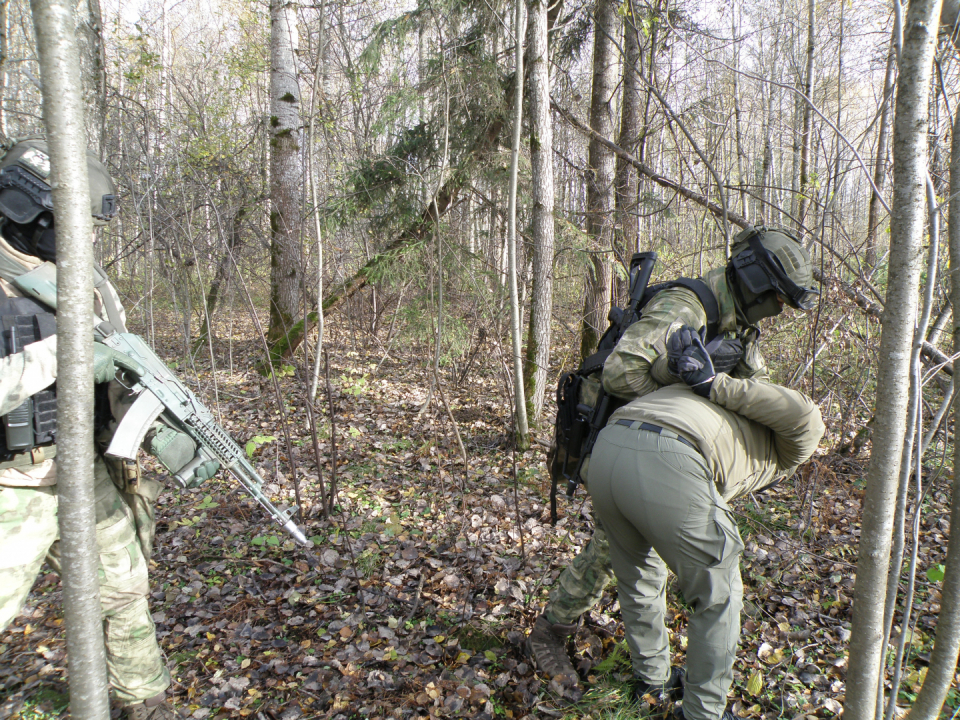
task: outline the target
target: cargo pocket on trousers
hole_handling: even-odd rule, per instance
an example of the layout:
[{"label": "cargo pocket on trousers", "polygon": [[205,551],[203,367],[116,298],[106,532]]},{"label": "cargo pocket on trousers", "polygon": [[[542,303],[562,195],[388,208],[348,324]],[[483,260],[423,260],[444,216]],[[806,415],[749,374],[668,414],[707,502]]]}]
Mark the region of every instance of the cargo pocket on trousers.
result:
[{"label": "cargo pocket on trousers", "polygon": [[719,507],[715,523],[719,534],[717,539],[722,538],[722,548],[718,547],[717,560],[710,565],[710,569],[728,569],[739,563],[739,559],[744,547],[736,524],[728,511]]},{"label": "cargo pocket on trousers", "polygon": [[142,476],[137,463],[125,463],[121,459],[107,458],[106,463],[111,476],[124,501],[132,513],[138,544],[145,559],[149,560],[152,555],[156,530],[155,504],[162,487],[159,482]]},{"label": "cargo pocket on trousers", "polygon": [[135,486],[128,485],[128,492],[123,493],[134,514],[137,536],[140,547],[146,560],[151,559],[156,531],[155,504],[162,487],[160,483],[154,480],[142,477]]}]

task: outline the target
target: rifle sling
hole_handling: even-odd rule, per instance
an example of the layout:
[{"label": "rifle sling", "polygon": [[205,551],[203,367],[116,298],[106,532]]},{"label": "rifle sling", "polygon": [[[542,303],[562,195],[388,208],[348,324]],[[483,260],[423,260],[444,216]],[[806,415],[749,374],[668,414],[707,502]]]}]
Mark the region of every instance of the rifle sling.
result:
[{"label": "rifle sling", "polygon": [[120,308],[115,296],[114,291],[104,270],[96,263],[93,264],[94,274],[94,288],[99,291],[103,307],[109,321],[118,332],[125,332],[126,328]]},{"label": "rifle sling", "polygon": [[714,294],[706,284],[701,279],[679,278],[667,285],[672,286],[681,286],[695,293],[707,317],[707,339],[711,340],[719,334],[720,316],[719,304]]}]

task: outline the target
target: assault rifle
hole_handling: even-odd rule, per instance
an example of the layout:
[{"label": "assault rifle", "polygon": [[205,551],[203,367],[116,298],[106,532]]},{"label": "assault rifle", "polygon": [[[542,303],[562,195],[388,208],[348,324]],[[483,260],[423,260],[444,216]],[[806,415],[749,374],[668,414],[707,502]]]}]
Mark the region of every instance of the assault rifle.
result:
[{"label": "assault rifle", "polygon": [[[149,428],[161,415],[166,423],[191,437],[197,445],[197,455],[173,477],[184,488],[196,469],[214,459],[231,473],[255,500],[303,547],[313,546],[292,519],[298,508],[294,506],[283,512],[273,505],[262,490],[263,481],[243,451],[194,394],[167,367],[142,338],[134,334],[118,332],[111,324],[97,320],[95,339],[128,357],[140,366],[140,371],[132,380],[130,390],[138,396],[120,422],[106,451],[107,456],[134,459]],[[56,310],[56,283],[53,266],[48,263],[46,273],[31,272],[13,281],[26,293]]]},{"label": "assault rifle", "polygon": [[[602,369],[606,359],[616,346],[626,329],[637,320],[657,256],[654,251],[636,253],[631,257],[629,295],[628,304],[623,310],[613,306],[608,316],[610,325],[598,343],[598,351],[584,362],[581,371],[585,376]],[[581,448],[580,458],[576,470],[568,479],[567,496],[572,498],[581,479],[581,473],[585,460],[590,454],[600,432],[604,428],[614,411],[624,403],[606,392],[601,379],[596,400],[593,407],[583,404],[577,404],[578,415],[587,418],[587,437]]]},{"label": "assault rifle", "polygon": [[[637,320],[647,298],[648,285],[657,257],[655,252],[643,252],[632,255],[629,272],[630,281],[628,303],[624,309],[612,307],[608,315],[609,327],[599,341],[597,352],[585,360],[576,371],[564,374],[558,382],[554,448],[550,462],[551,488],[550,497],[552,522],[557,521],[557,496],[558,482],[563,479],[567,480],[567,496],[572,497],[581,481],[581,474],[586,457],[590,454],[598,436],[612,414],[624,401],[607,394],[602,385],[601,374],[605,361],[616,346],[626,328]],[[596,394],[591,405],[588,397],[582,397],[582,391],[591,386],[596,387]]]},{"label": "assault rifle", "polygon": [[[608,315],[609,327],[599,341],[597,351],[585,360],[576,371],[565,373],[560,379],[557,389],[557,416],[555,424],[554,450],[550,459],[551,488],[550,497],[552,522],[557,520],[557,484],[564,478],[567,482],[567,496],[572,497],[582,480],[581,475],[585,461],[590,454],[599,434],[615,411],[627,401],[607,393],[603,388],[602,373],[606,361],[627,329],[642,316],[644,307],[660,291],[676,287],[684,287],[696,296],[706,315],[706,336],[708,341],[719,337],[720,310],[716,297],[703,280],[684,278],[648,285],[657,257],[654,252],[640,252],[632,255],[629,273],[630,280],[628,301],[624,310],[613,306]],[[740,347],[740,355],[728,357],[730,371],[743,355]]]}]

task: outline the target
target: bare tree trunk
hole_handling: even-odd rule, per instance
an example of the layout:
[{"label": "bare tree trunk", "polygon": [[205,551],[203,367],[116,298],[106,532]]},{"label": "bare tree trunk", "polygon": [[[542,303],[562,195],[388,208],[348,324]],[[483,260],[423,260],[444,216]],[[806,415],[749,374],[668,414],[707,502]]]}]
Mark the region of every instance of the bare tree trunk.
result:
[{"label": "bare tree trunk", "polygon": [[[950,536],[941,595],[941,610],[937,621],[935,642],[925,680],[908,716],[912,720],[937,720],[955,676],[960,648],[960,538],[953,532]],[[950,193],[948,238],[952,268],[960,262],[960,113],[956,113],[952,133],[952,146],[950,172]],[[960,473],[954,473],[951,510],[951,528],[960,528]],[[960,302],[960,274],[954,272],[950,274],[951,296],[955,307]],[[960,352],[960,320],[954,318],[954,352]],[[954,467],[960,460],[960,444],[954,442]],[[955,423],[960,402],[954,399]]]},{"label": "bare tree trunk", "polygon": [[9,41],[10,27],[10,18],[9,8],[10,0],[0,0],[0,137],[6,138],[8,134],[8,119],[5,105],[6,101],[9,81],[10,45]]},{"label": "bare tree trunk", "polygon": [[[770,176],[773,160],[772,135],[774,88],[773,83],[766,85],[767,99],[763,130],[763,149],[762,162],[757,181],[758,187],[757,193],[759,197],[755,205],[755,210],[753,214],[754,220],[771,217],[771,213],[768,208]],[[772,74],[775,68],[770,68]]]},{"label": "bare tree trunk", "polygon": [[798,237],[802,238],[805,218],[808,202],[807,194],[809,190],[808,186],[811,143],[812,95],[815,43],[816,15],[816,0],[808,0],[808,11],[807,58],[803,83],[803,94],[806,100],[802,105],[802,123],[799,172],[799,195],[797,219],[797,225]]},{"label": "bare tree trunk", "polygon": [[[586,278],[581,343],[581,357],[585,359],[593,352],[605,325],[610,301],[610,286],[611,270],[609,256],[612,245],[613,216],[615,204],[614,195],[615,165],[614,156],[610,149],[592,137],[588,152],[586,220],[586,230],[592,239],[593,245]],[[594,46],[590,125],[603,139],[612,140],[614,123],[614,107],[618,70],[616,47],[620,24],[616,3],[612,0],[596,0],[594,19]]]},{"label": "bare tree trunk", "polygon": [[531,0],[529,8],[530,110],[531,135],[530,142],[532,177],[533,229],[533,280],[526,356],[525,379],[527,401],[530,418],[535,424],[543,408],[547,374],[551,351],[551,334],[553,299],[554,213],[553,132],[550,104],[550,86],[546,0]]},{"label": "bare tree trunk", "polygon": [[83,103],[73,7],[65,0],[31,0],[43,83],[43,113],[54,174],[52,185],[56,213],[57,255],[59,260],[57,333],[58,395],[58,516],[62,557],[63,602],[69,659],[71,715],[76,718],[110,718],[98,572],[99,556],[96,534],[94,479],[92,337],[90,323],[90,300],[93,290],[92,219],[90,213]]},{"label": "bare tree trunk", "polygon": [[[887,62],[878,132],[877,146],[874,164],[874,184],[878,192],[883,193],[887,172],[887,149],[892,101],[892,93],[896,67],[895,59],[895,40],[891,39]],[[877,230],[879,225],[880,195],[876,192],[872,192],[868,208],[867,231],[864,263],[871,270],[877,263]]]},{"label": "bare tree trunk", "polygon": [[[624,50],[623,87],[620,130],[618,143],[620,147],[636,155],[640,134],[640,77],[641,49],[636,20],[630,3],[624,22]],[[628,270],[631,254],[638,251],[638,186],[639,176],[635,167],[618,155],[616,161],[616,209],[617,227],[616,240],[617,260],[623,264],[624,270]],[[624,273],[618,275],[615,283],[617,304],[624,305],[628,291]]]},{"label": "bare tree trunk", "polygon": [[884,650],[882,646],[884,605],[891,547],[891,538],[906,424],[909,384],[909,367],[919,294],[918,290],[925,219],[925,191],[927,151],[928,104],[940,0],[913,0],[908,9],[897,94],[894,133],[894,194],[892,206],[890,268],[880,346],[874,436],[863,511],[844,712],[846,720],[874,720]]},{"label": "bare tree trunk", "polygon": [[216,311],[224,284],[229,281],[234,260],[235,253],[239,248],[242,242],[242,222],[246,212],[245,202],[237,208],[230,222],[227,240],[227,247],[220,259],[213,279],[207,292],[205,306],[205,332],[213,338],[212,318]]},{"label": "bare tree trunk", "polygon": [[508,209],[508,273],[510,300],[510,327],[512,343],[516,426],[516,440],[518,447],[525,449],[529,447],[529,431],[523,378],[522,335],[518,291],[517,242],[517,187],[522,126],[523,91],[523,52],[524,0],[515,0],[514,38],[515,44],[515,76],[514,125],[512,138]]},{"label": "bare tree trunk", "polygon": [[296,63],[298,40],[296,5],[295,0],[271,0],[271,102],[270,133],[271,157],[270,161],[271,295],[268,341],[275,342],[286,334],[299,316],[301,293],[300,235],[302,220],[300,215],[303,174],[301,159],[300,94]]},{"label": "bare tree trunk", "polygon": [[106,64],[102,36],[102,18],[99,0],[79,0],[76,4],[76,33],[79,49],[82,90],[86,108],[86,133],[89,145],[97,154],[101,153],[106,129]]},{"label": "bare tree trunk", "polygon": [[[315,66],[308,127],[307,169],[309,180],[310,196],[317,247],[317,342],[314,353],[313,374],[309,392],[311,400],[315,400],[320,383],[320,363],[323,353],[324,331],[324,314],[322,309],[324,285],[324,247],[319,205],[318,174],[315,164],[315,140],[316,118],[319,106],[325,108],[327,104],[327,65],[326,61],[327,45],[325,34],[326,14],[326,0],[321,0],[319,19],[317,61]],[[329,147],[329,139],[325,132],[325,144]],[[304,357],[309,361],[305,343]],[[322,102],[318,105],[318,94],[321,94]],[[307,322],[304,322],[304,334],[306,334]],[[323,513],[327,516],[327,506]],[[323,490],[321,477],[321,495]],[[325,167],[323,161],[320,166]]]},{"label": "bare tree trunk", "polygon": [[737,183],[739,187],[740,199],[740,211],[745,216],[750,216],[745,185],[744,161],[746,160],[746,153],[743,146],[743,134],[742,130],[740,97],[741,89],[739,84],[740,64],[740,56],[736,10],[735,4],[731,8],[731,29],[734,40],[733,47],[734,54],[732,79],[733,83],[733,95],[735,130],[735,149],[737,161]]}]

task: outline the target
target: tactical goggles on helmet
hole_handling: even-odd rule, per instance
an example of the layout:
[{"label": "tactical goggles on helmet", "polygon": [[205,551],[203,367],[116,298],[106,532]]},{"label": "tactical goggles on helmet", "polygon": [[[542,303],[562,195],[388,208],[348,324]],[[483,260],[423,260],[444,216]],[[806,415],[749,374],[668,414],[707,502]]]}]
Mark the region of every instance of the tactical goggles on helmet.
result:
[{"label": "tactical goggles on helmet", "polygon": [[0,212],[15,223],[26,224],[33,222],[41,212],[52,212],[53,206],[51,187],[32,173],[18,165],[10,165],[0,170]]},{"label": "tactical goggles on helmet", "polygon": [[797,285],[787,274],[778,258],[767,250],[760,241],[760,232],[756,231],[748,239],[750,249],[743,251],[733,258],[732,262],[741,281],[751,293],[758,296],[773,289],[790,307],[802,310],[810,310],[816,306],[821,291],[814,288],[807,288]]}]

